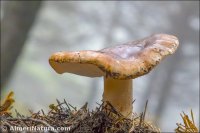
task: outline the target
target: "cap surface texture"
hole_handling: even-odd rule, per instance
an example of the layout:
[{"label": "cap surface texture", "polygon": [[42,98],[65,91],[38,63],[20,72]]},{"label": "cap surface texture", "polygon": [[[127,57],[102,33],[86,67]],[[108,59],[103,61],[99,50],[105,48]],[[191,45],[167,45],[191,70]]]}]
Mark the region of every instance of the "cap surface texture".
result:
[{"label": "cap surface texture", "polygon": [[171,35],[163,34],[155,34],[140,40],[133,41],[123,44],[117,45],[113,47],[106,48],[98,51],[89,50],[69,52],[58,52],[54,54],[49,58],[49,62],[53,69],[58,73],[66,73],[64,72],[73,73],[79,75],[91,77],[100,77],[102,76],[111,77],[115,79],[132,79],[146,74],[152,70],[162,59],[168,55],[173,54],[176,50],[179,44],[177,37]]}]

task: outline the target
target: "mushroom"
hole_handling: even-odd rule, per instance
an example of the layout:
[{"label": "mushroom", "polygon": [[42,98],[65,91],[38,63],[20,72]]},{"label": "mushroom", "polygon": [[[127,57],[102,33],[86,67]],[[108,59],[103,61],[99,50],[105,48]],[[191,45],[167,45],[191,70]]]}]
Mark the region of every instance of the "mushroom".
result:
[{"label": "mushroom", "polygon": [[134,41],[112,47],[107,48],[97,51],[91,50],[87,50],[70,52],[59,52],[55,53],[49,58],[49,62],[52,67],[57,73],[61,74],[66,72],[84,76],[91,77],[104,77],[104,85],[103,102],[107,101],[111,103],[115,109],[121,113],[124,117],[130,118],[132,115],[132,106],[133,96],[132,79],[139,77],[148,73],[166,56],[174,53],[179,45],[178,39],[174,36],[165,34],[155,34],[140,40]]}]

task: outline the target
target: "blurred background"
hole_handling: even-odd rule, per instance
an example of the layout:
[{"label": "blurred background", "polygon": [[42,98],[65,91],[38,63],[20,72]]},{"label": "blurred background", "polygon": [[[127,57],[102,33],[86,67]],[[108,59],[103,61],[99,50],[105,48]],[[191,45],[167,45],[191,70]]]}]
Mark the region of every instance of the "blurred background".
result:
[{"label": "blurred background", "polygon": [[9,91],[13,90],[15,94],[15,102],[14,106],[18,111],[28,115],[28,110],[37,111],[43,108],[47,113],[49,104],[56,103],[56,99],[62,101],[65,97],[66,101],[79,108],[86,102],[89,101],[89,108],[93,109],[97,106],[96,102],[100,103],[103,92],[103,78],[90,78],[66,73],[61,75],[56,73],[49,65],[48,60],[51,54],[58,51],[93,50],[97,50],[117,44],[146,37],[154,33],[165,33],[174,35],[178,37],[180,41],[180,45],[177,51],[174,55],[168,57],[149,74],[134,80],[134,91],[133,95],[136,100],[134,104],[134,110],[138,113],[144,110],[146,100],[148,100],[147,116],[152,120],[165,132],[173,131],[176,127],[176,122],[181,122],[181,118],[179,114],[183,111],[189,113],[191,108],[195,116],[196,124],[199,124],[199,27],[199,1],[167,1],[163,2],[153,1],[112,1],[108,2],[102,1],[80,1],[76,2],[58,1],[32,1],[26,2],[20,1],[1,1],[1,98],[4,98]]}]

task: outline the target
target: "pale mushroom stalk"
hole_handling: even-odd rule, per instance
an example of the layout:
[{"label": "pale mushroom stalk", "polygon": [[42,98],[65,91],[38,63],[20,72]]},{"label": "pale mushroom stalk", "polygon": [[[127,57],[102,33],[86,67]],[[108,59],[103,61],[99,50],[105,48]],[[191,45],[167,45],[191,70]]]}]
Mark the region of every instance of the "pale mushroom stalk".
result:
[{"label": "pale mushroom stalk", "polygon": [[132,86],[132,79],[125,80],[121,80],[117,79],[109,78],[104,77],[104,86],[103,101],[109,101],[115,108],[118,111],[123,115],[127,117],[131,117],[132,113],[132,103],[133,99],[132,92],[133,91]]},{"label": "pale mushroom stalk", "polygon": [[133,97],[132,79],[142,76],[148,73],[163,59],[168,55],[173,54],[176,50],[179,44],[178,40],[175,36],[164,34],[156,34],[151,36],[144,38],[140,40],[133,41],[123,44],[108,48],[103,49],[98,51],[87,50],[83,51],[75,51],[59,52],[55,53],[50,57],[49,62],[52,67],[57,73],[61,74],[66,72],[84,76],[91,77],[104,77],[104,86],[103,101],[109,101],[113,106],[119,112],[126,117],[131,118],[132,114],[132,103]]}]

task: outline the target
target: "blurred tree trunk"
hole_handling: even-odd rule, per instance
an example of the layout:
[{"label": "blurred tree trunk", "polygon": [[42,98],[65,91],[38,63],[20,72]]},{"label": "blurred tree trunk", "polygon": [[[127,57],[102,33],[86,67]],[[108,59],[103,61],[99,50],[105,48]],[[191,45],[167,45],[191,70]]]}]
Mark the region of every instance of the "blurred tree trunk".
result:
[{"label": "blurred tree trunk", "polygon": [[27,38],[28,37],[28,33],[35,19],[37,12],[38,11],[41,4],[41,1],[10,1],[8,2],[4,1],[3,4],[4,4],[3,11],[3,18],[1,22],[1,90],[7,82],[8,81],[17,59],[21,52]]}]

